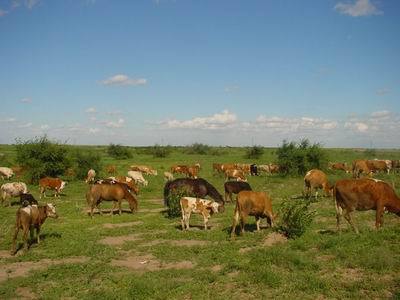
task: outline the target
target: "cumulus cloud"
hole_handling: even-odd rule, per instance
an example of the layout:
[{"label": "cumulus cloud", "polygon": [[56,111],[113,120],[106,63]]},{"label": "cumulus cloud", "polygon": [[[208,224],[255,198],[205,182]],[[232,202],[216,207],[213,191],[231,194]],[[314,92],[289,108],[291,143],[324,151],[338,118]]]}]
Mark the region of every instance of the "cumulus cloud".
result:
[{"label": "cumulus cloud", "polygon": [[111,86],[133,86],[146,85],[147,83],[147,79],[141,78],[136,79],[134,78],[130,78],[126,75],[122,74],[118,74],[113,76],[102,81],[100,82],[104,85]]},{"label": "cumulus cloud", "polygon": [[44,124],[40,126],[40,129],[43,130],[48,130],[50,128],[48,124]]},{"label": "cumulus cloud", "polygon": [[16,122],[16,118],[12,117],[8,117],[10,118],[0,119],[0,122],[5,123],[11,123]]},{"label": "cumulus cloud", "polygon": [[370,0],[357,0],[354,2],[350,2],[346,3],[340,2],[335,5],[334,9],[340,13],[354,17],[366,16],[375,15],[382,15],[383,13],[382,11],[378,9],[375,5],[370,2]]},{"label": "cumulus cloud", "polygon": [[360,122],[346,122],[344,126],[344,128],[349,129],[362,133],[367,132],[367,131],[369,128],[369,127],[366,123]]},{"label": "cumulus cloud", "polygon": [[391,116],[391,112],[387,111],[388,110],[384,110],[382,111],[378,111],[371,113],[371,116],[372,118],[387,119]]},{"label": "cumulus cloud", "polygon": [[198,129],[206,129],[211,130],[228,128],[233,126],[237,120],[237,116],[235,114],[231,113],[227,110],[225,110],[221,113],[217,113],[211,116],[203,117],[196,117],[189,120],[185,120],[181,121],[176,119],[170,120],[165,121],[160,123],[167,128],[175,128]]},{"label": "cumulus cloud", "polygon": [[262,115],[256,118],[256,122],[252,123],[248,123],[248,128],[259,129],[257,130],[266,129],[271,129],[276,131],[285,132],[292,132],[306,130],[330,130],[334,129],[338,127],[338,122],[336,121],[329,120],[318,118],[305,117],[295,118],[270,117]]},{"label": "cumulus cloud", "polygon": [[33,123],[29,122],[28,123],[22,124],[17,127],[19,128],[28,128],[32,127]]},{"label": "cumulus cloud", "polygon": [[124,126],[125,120],[122,118],[120,118],[116,121],[109,121],[105,123],[105,126],[109,128],[120,128]]}]

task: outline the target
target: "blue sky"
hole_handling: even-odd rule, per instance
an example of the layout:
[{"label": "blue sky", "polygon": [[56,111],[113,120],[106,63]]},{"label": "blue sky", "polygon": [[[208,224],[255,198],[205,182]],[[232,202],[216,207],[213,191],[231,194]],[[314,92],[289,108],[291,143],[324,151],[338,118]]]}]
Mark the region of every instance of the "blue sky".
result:
[{"label": "blue sky", "polygon": [[185,145],[198,142],[214,145],[246,146],[251,145],[278,146],[284,139],[298,141],[304,137],[329,147],[358,147],[399,148],[400,142],[400,0],[309,0],[305,1],[279,0],[209,0],[137,0],[133,1],[87,0],[0,0],[0,138],[0,143],[13,143],[16,138],[26,139],[46,134],[51,138],[75,144],[98,144],[119,143],[126,145],[151,145],[157,144]]}]

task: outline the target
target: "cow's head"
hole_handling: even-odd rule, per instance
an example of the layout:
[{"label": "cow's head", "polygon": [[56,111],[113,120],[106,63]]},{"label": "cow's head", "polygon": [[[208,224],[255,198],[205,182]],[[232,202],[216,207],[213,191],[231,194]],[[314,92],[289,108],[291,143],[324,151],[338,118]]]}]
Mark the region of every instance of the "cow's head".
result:
[{"label": "cow's head", "polygon": [[211,210],[212,213],[216,213],[220,212],[220,204],[217,202],[211,202],[208,206]]},{"label": "cow's head", "polygon": [[51,203],[47,203],[46,208],[46,213],[48,217],[54,218],[58,218],[58,214],[57,214],[55,205]]}]

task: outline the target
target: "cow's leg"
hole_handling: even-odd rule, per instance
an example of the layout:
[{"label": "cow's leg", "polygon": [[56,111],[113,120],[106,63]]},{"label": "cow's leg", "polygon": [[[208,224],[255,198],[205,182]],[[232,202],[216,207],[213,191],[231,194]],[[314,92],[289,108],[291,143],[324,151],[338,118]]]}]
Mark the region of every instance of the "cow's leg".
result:
[{"label": "cow's leg", "polygon": [[116,207],[116,203],[114,200],[112,203],[112,207],[109,214],[110,215],[112,216],[115,208]]},{"label": "cow's leg", "polygon": [[120,200],[118,201],[119,215],[123,214],[122,213],[122,207],[121,209],[122,200]]},{"label": "cow's leg", "polygon": [[343,211],[341,207],[340,206],[336,200],[335,203],[336,213],[337,229],[338,233],[340,230],[340,224],[341,218]]},{"label": "cow's leg", "polygon": [[185,219],[186,223],[185,221],[186,225],[186,229],[189,230],[189,224],[191,215],[191,211],[189,211],[186,216],[186,221]]},{"label": "cow's leg", "polygon": [[255,216],[256,222],[257,231],[259,232],[260,230],[260,226],[261,218],[259,216]]},{"label": "cow's leg", "polygon": [[247,215],[243,213],[242,214],[240,218],[240,225],[241,229],[240,233],[243,234],[244,234],[245,230],[245,226]]},{"label": "cow's leg", "polygon": [[234,237],[236,228],[237,224],[238,226],[239,219],[240,217],[239,212],[236,208],[235,210],[233,220],[233,222],[231,230],[231,237]]},{"label": "cow's leg", "polygon": [[25,227],[23,229],[23,234],[24,250],[27,251],[28,249],[28,233],[30,230],[29,226]]},{"label": "cow's leg", "polygon": [[208,216],[207,216],[203,214],[204,226],[204,230],[207,230],[208,218],[209,220]]},{"label": "cow's leg", "polygon": [[12,242],[11,255],[15,255],[16,251],[16,242],[19,230],[19,226],[16,224],[15,228]]},{"label": "cow's leg", "polygon": [[376,211],[376,224],[375,222],[376,229],[379,229],[383,224],[383,218],[384,210],[385,210],[383,205],[378,204]]},{"label": "cow's leg", "polygon": [[346,209],[344,216],[344,217],[351,226],[356,233],[357,234],[359,234],[359,232],[357,228],[355,226],[352,220],[351,213],[352,212]]},{"label": "cow's leg", "polygon": [[272,213],[268,212],[266,213],[267,217],[267,222],[269,223],[270,227],[274,227],[274,217]]}]

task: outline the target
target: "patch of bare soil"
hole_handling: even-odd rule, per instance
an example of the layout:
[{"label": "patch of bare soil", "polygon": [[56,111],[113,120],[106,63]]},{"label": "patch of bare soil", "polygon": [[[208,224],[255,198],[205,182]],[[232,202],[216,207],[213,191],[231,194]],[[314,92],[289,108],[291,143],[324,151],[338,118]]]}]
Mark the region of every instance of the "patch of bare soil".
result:
[{"label": "patch of bare soil", "polygon": [[110,229],[125,227],[128,227],[137,225],[141,225],[144,223],[141,221],[135,221],[135,222],[117,223],[107,223],[103,224],[103,228]]},{"label": "patch of bare soil", "polygon": [[190,269],[194,267],[194,264],[190,261],[183,261],[172,263],[164,263],[158,260],[152,255],[141,255],[129,256],[124,259],[116,260],[112,260],[111,263],[112,266],[126,267],[133,270],[137,272],[142,272],[155,271],[167,269]]},{"label": "patch of bare soil", "polygon": [[18,287],[15,291],[18,297],[18,299],[28,300],[33,299],[38,299],[39,297],[34,293],[33,293],[31,289],[27,287]]},{"label": "patch of bare soil", "polygon": [[148,202],[156,204],[164,205],[164,199],[147,199],[149,200],[145,200],[145,202]]},{"label": "patch of bare soil", "polygon": [[29,262],[31,261],[23,262],[19,262],[8,264],[3,265],[0,271],[0,282],[7,280],[8,278],[23,277],[27,276],[31,271],[42,270],[46,269],[49,265],[57,265],[73,263],[85,263],[91,258],[87,257],[72,257],[64,259],[56,260],[45,259],[35,262]]},{"label": "patch of bare soil", "polygon": [[287,237],[279,233],[273,232],[274,233],[270,233],[265,240],[264,239],[263,245],[268,247],[273,245],[287,242]]},{"label": "patch of bare soil", "polygon": [[354,268],[345,268],[339,270],[341,276],[344,282],[351,282],[358,281],[362,280],[363,276],[363,273],[361,269]]},{"label": "patch of bare soil", "polygon": [[158,239],[156,240],[150,241],[146,243],[141,244],[138,246],[145,247],[150,247],[158,245],[163,243],[167,243],[168,241],[169,240]]},{"label": "patch of bare soil", "polygon": [[222,270],[223,268],[223,266],[219,265],[215,265],[210,268],[212,272],[215,272],[216,273]]},{"label": "patch of bare soil", "polygon": [[99,239],[99,243],[111,246],[118,246],[128,241],[136,241],[141,239],[140,236],[142,235],[138,234],[129,234],[131,235],[117,236],[112,236],[106,237],[100,240]]},{"label": "patch of bare soil", "polygon": [[176,246],[190,246],[188,247],[197,246],[204,246],[209,244],[211,242],[200,240],[170,240],[169,243]]},{"label": "patch of bare soil", "polygon": [[333,255],[319,255],[321,256],[316,256],[316,259],[323,262],[331,261],[335,259],[335,256]]},{"label": "patch of bare soil", "polygon": [[5,250],[1,250],[0,253],[0,259],[4,259],[13,257],[10,253],[10,251]]}]

